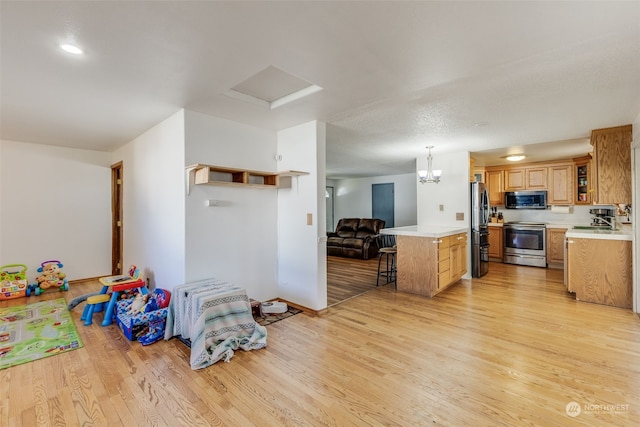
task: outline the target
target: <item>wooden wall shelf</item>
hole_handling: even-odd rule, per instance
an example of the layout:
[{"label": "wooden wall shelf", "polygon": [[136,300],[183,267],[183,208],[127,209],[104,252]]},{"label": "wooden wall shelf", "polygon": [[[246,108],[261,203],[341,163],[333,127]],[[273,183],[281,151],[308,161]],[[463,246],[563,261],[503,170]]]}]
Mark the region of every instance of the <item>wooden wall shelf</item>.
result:
[{"label": "wooden wall shelf", "polygon": [[205,184],[219,186],[231,186],[261,188],[291,188],[291,177],[298,177],[302,175],[308,175],[308,172],[291,170],[279,172],[268,172],[234,168],[202,164],[195,164],[186,167],[188,175],[187,190],[187,194],[189,194],[190,184],[193,178],[193,184],[198,185]]}]

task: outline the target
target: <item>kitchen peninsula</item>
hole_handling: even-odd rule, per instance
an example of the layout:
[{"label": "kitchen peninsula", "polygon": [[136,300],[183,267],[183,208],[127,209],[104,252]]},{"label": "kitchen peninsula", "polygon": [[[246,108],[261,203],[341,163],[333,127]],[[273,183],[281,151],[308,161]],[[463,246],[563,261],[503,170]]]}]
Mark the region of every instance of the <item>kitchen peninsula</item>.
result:
[{"label": "kitchen peninsula", "polygon": [[394,228],[382,229],[380,233],[395,235],[397,243],[397,290],[429,297],[433,296],[455,283],[467,272],[467,236],[468,228],[437,226],[406,226]]},{"label": "kitchen peninsula", "polygon": [[623,226],[616,230],[594,230],[570,229],[566,232],[565,283],[568,291],[575,294],[577,300],[630,309],[633,305],[632,276],[632,248],[633,232],[631,226]]}]

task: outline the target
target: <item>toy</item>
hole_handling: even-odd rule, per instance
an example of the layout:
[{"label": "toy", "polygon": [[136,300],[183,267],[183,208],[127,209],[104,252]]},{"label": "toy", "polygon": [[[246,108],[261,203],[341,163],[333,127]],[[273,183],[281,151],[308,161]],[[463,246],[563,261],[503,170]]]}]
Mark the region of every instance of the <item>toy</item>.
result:
[{"label": "toy", "polygon": [[11,264],[0,267],[0,300],[9,299],[28,296],[28,283],[26,276],[27,266],[23,264]]},{"label": "toy", "polygon": [[[134,341],[140,337],[149,333],[150,329],[150,322],[155,322],[160,321],[163,323],[167,316],[168,308],[162,308],[154,311],[146,312],[138,312],[132,315],[128,312],[128,307],[132,304],[133,300],[130,299],[118,301],[116,307],[116,315],[115,320],[127,339]],[[145,342],[151,343],[151,337],[146,337]],[[159,323],[152,329],[157,329],[161,323]]]},{"label": "toy", "polygon": [[31,292],[34,292],[37,297],[39,295],[45,290],[53,287],[66,292],[69,288],[65,273],[61,271],[63,264],[57,260],[49,260],[43,262],[37,271],[42,274],[36,277],[36,284],[31,284],[27,290],[27,296],[30,296]]},{"label": "toy", "polygon": [[164,334],[166,323],[165,319],[161,319],[157,320],[148,322],[148,331],[145,333],[137,337],[138,342],[140,342],[144,346],[149,345],[159,340],[164,337]]},{"label": "toy", "polygon": [[166,290],[162,289],[155,289],[148,295],[148,299],[145,306],[140,309],[141,313],[146,313],[151,312],[168,307],[170,299],[170,292]]},{"label": "toy", "polygon": [[129,307],[128,306],[127,313],[130,315],[134,315],[141,312],[146,312],[145,309],[148,300],[149,295],[147,294],[138,293]]}]

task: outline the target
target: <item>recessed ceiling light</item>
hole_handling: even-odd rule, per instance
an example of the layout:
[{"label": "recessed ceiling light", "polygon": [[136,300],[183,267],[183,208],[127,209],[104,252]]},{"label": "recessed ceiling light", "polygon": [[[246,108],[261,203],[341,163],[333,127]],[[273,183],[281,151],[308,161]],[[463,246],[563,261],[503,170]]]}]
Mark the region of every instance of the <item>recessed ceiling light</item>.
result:
[{"label": "recessed ceiling light", "polygon": [[512,155],[504,156],[503,158],[507,159],[505,160],[516,162],[524,159],[526,156],[522,154],[516,154]]},{"label": "recessed ceiling light", "polygon": [[79,55],[83,54],[83,51],[78,47],[74,45],[68,44],[62,44],[61,43],[60,48],[67,52],[72,54]]}]

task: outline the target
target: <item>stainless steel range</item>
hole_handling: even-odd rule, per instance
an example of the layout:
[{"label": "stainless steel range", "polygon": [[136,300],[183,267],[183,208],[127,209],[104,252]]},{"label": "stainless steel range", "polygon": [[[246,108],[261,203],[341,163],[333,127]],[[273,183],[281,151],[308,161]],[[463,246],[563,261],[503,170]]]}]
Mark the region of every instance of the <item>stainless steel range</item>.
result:
[{"label": "stainless steel range", "polygon": [[533,222],[510,222],[504,224],[504,256],[503,261],[506,263],[531,266],[542,267],[547,267],[546,254],[546,224]]}]

